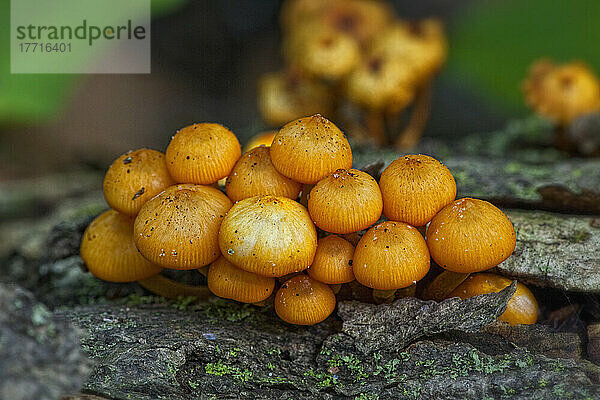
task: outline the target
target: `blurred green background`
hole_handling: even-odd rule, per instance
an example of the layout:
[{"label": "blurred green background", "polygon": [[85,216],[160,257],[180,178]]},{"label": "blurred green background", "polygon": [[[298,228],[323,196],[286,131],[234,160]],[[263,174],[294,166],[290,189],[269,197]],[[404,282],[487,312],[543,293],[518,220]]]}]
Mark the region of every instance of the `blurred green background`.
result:
[{"label": "blurred green background", "polygon": [[[260,74],[278,69],[281,65],[277,19],[280,2],[275,0],[210,1],[152,0],[152,75],[11,75],[9,52],[9,0],[0,0],[0,12],[4,19],[0,25],[0,136],[0,179],[12,179],[85,164],[102,167],[128,148],[147,146],[162,149],[174,130],[192,122],[206,120],[221,122],[228,126],[244,140],[262,128],[256,109],[255,83]],[[600,0],[473,0],[469,1],[439,0],[415,1],[392,0],[399,16],[409,18],[440,16],[447,22],[450,50],[447,66],[435,86],[432,116],[426,134],[441,137],[454,137],[501,128],[507,121],[527,114],[520,87],[532,61],[545,56],[559,61],[582,60],[600,72],[600,27]]]}]

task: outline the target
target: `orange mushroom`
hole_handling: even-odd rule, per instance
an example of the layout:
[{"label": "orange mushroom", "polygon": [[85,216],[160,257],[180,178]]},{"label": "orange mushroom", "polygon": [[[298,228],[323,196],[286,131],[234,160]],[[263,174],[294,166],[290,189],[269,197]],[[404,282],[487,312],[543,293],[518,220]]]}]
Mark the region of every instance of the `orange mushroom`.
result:
[{"label": "orange mushroom", "polygon": [[226,196],[215,188],[200,185],[186,184],[178,184],[170,187],[144,205],[137,216],[134,226],[134,238],[136,246],[144,257],[153,262],[166,268],[187,270],[199,268],[209,264],[217,259],[220,255],[218,243],[218,233],[221,222],[232,204]]},{"label": "orange mushroom", "polygon": [[296,57],[296,61],[299,67],[309,75],[333,81],[337,80],[342,78],[350,72],[360,60],[360,51],[358,42],[350,35],[344,32],[339,31],[322,27],[316,29],[312,26],[308,25],[305,29],[309,30],[308,34],[300,35]]},{"label": "orange mushroom", "polygon": [[345,234],[359,231],[368,228],[380,218],[383,207],[381,191],[375,179],[365,172],[354,169],[338,169],[338,170],[319,181],[310,192],[308,202],[308,209],[312,219],[319,228],[332,233]]},{"label": "orange mushroom", "polygon": [[105,199],[111,208],[129,216],[135,216],[144,203],[166,188],[174,183],[167,169],[164,154],[157,151],[143,148],[123,154],[112,163],[104,177],[103,188]]},{"label": "orange mushroom", "polygon": [[413,227],[402,222],[386,221],[375,226],[367,231],[358,243],[354,254],[353,269],[356,280],[363,285],[374,289],[389,291],[407,287],[415,283],[424,277],[430,269],[430,258],[426,243],[421,234]]},{"label": "orange mushroom", "polygon": [[336,303],[335,295],[330,287],[305,275],[301,274],[293,277],[284,283],[276,293],[274,305],[277,315],[286,322],[298,325],[312,325],[323,321],[334,311]]},{"label": "orange mushroom", "polygon": [[342,132],[331,122],[319,114],[298,119],[283,126],[276,136],[271,146],[271,157],[274,167],[283,175],[297,182],[315,185],[319,180],[341,168],[348,169],[352,167],[352,153],[348,141]]},{"label": "orange mushroom", "polygon": [[88,226],[83,235],[81,243],[80,254],[90,272],[95,276],[103,280],[113,282],[131,282],[146,278],[159,273],[163,268],[150,262],[140,255],[133,242],[133,219],[114,210],[108,210],[99,216]]},{"label": "orange mushroom", "polygon": [[234,202],[247,198],[260,195],[271,195],[287,197],[292,199],[296,199],[300,193],[302,185],[280,174],[274,167],[271,161],[269,147],[262,146],[253,149],[244,154],[235,165],[226,182],[225,187],[228,197]]},{"label": "orange mushroom", "polygon": [[181,183],[212,184],[229,175],[232,168],[241,155],[241,148],[237,138],[230,130],[219,124],[213,123],[197,123],[179,130],[172,138],[166,150],[167,167],[174,180]]},{"label": "orange mushroom", "polygon": [[277,277],[306,269],[312,262],[316,251],[317,243],[316,230],[306,209],[298,203],[285,197],[266,195],[268,196],[257,196],[239,201],[230,209],[223,221],[219,233],[219,246],[224,257],[238,267],[242,269],[262,276]]},{"label": "orange mushroom", "polygon": [[334,285],[350,282],[355,279],[352,266],[353,262],[354,246],[344,239],[336,235],[331,235],[318,240],[316,253],[313,261],[307,272],[311,278],[323,283]]},{"label": "orange mushroom", "polygon": [[318,112],[329,113],[333,108],[333,97],[328,87],[321,83],[307,78],[295,71],[284,71],[284,72],[264,74],[261,78],[258,85],[258,104],[261,116],[269,126],[278,127],[303,115],[310,115]]},{"label": "orange mushroom", "polygon": [[274,130],[270,130],[258,134],[250,138],[246,144],[244,148],[244,153],[248,152],[254,148],[259,147],[263,145],[267,147],[270,147],[274,138],[278,131]]},{"label": "orange mushroom", "polygon": [[516,243],[516,235],[512,223],[504,213],[492,204],[483,200],[468,198],[462,198],[444,207],[432,220],[427,230],[427,243],[432,257],[437,264],[450,271],[462,273],[468,273],[477,272],[489,269],[501,263],[513,253]]},{"label": "orange mushroom", "polygon": [[405,222],[414,226],[424,226],[445,206],[454,200],[456,193],[456,183],[449,169],[435,159],[425,155],[406,155],[395,160],[383,171],[379,183],[383,199],[383,213],[390,220]]},{"label": "orange mushroom", "polygon": [[[516,291],[509,301],[506,309],[503,314],[497,318],[514,326],[518,324],[535,324],[537,320],[539,307],[534,295],[523,283],[517,283]],[[488,273],[478,273],[470,276],[461,284],[447,296],[448,298],[457,297],[464,299],[483,294],[498,292],[511,284],[512,280],[496,274]]]},{"label": "orange mushroom", "polygon": [[399,21],[389,26],[376,35],[371,45],[370,51],[381,54],[387,57],[401,60],[404,64],[409,66],[415,71],[418,84],[422,84],[430,79],[442,66],[445,61],[447,53],[447,43],[442,23],[433,17],[419,21]]},{"label": "orange mushroom", "polygon": [[579,62],[574,62],[558,66],[548,60],[541,60],[533,64],[529,76],[523,85],[527,103],[538,113],[547,117],[560,125],[567,125],[577,118],[585,114],[600,111],[600,81],[587,66]]},{"label": "orange mushroom", "polygon": [[275,279],[261,276],[242,270],[238,268],[221,256],[220,258],[211,264],[209,269],[207,278],[209,290],[217,296],[246,303],[254,303],[262,301],[269,297],[273,292]]}]

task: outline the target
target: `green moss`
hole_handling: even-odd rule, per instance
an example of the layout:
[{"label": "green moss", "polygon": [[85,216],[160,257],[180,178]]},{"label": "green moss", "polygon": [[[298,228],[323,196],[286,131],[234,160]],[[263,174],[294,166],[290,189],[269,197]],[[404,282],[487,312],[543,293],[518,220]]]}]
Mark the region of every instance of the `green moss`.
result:
[{"label": "green moss", "polygon": [[239,305],[235,303],[221,300],[212,301],[208,306],[202,306],[207,317],[212,319],[225,320],[232,322],[236,322],[253,320],[257,311],[249,304]]},{"label": "green moss", "polygon": [[218,376],[222,376],[229,375],[243,383],[244,382],[248,382],[252,377],[252,372],[248,369],[242,369],[236,366],[232,366],[225,364],[220,360],[216,363],[207,363],[204,368],[206,373],[212,375]]},{"label": "green moss", "polygon": [[187,310],[189,306],[197,302],[197,298],[194,296],[179,296],[172,304],[173,307],[178,310],[183,311]]},{"label": "green moss", "polygon": [[344,366],[350,371],[356,382],[364,379],[369,376],[365,371],[363,365],[361,365],[361,361],[353,354],[344,355],[336,354],[328,360],[328,365],[331,367],[339,367]]},{"label": "green moss", "polygon": [[305,375],[303,376],[313,378],[316,382],[317,387],[322,388],[327,388],[332,386],[337,383],[337,379],[335,379],[332,375],[328,373],[318,372],[311,368],[303,374]]},{"label": "green moss", "polygon": [[583,242],[588,240],[590,236],[590,233],[587,231],[582,230],[575,233],[572,238],[572,242],[574,243],[578,243]]},{"label": "green moss", "polygon": [[371,393],[360,393],[359,395],[354,397],[354,400],[379,400],[379,395]]},{"label": "green moss", "polygon": [[237,357],[241,349],[237,347],[234,348],[229,350],[229,355],[233,357]]},{"label": "green moss", "polygon": [[268,349],[267,352],[270,355],[275,355],[279,356],[281,354],[281,350],[278,348],[271,348],[273,349]]}]

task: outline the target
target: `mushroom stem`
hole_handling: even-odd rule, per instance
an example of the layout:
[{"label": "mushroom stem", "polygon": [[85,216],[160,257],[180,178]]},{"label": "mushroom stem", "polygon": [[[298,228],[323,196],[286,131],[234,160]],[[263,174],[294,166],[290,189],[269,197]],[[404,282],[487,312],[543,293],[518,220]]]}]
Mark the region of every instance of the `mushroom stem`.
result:
[{"label": "mushroom stem", "polygon": [[401,298],[415,297],[416,291],[416,283],[405,288],[399,289],[396,292],[396,297]]},{"label": "mushroom stem", "polygon": [[415,146],[419,141],[421,137],[429,116],[431,100],[431,83],[427,83],[418,90],[410,119],[404,130],[396,139],[395,145],[398,150],[406,150]]},{"label": "mushroom stem", "polygon": [[333,290],[334,294],[338,294],[341,288],[342,284],[334,284],[330,285],[331,289]]},{"label": "mushroom stem", "polygon": [[304,207],[308,208],[308,202],[310,191],[314,188],[315,184],[304,184],[302,190],[299,203],[300,202]]},{"label": "mushroom stem", "polygon": [[170,279],[160,274],[158,274],[151,277],[137,281],[144,288],[153,293],[169,299],[176,299],[183,296],[184,297],[191,296],[195,297],[199,300],[205,300],[210,298],[211,294],[209,290],[206,286],[196,286],[183,284]]},{"label": "mushroom stem", "polygon": [[396,293],[396,289],[388,290],[383,290],[373,289],[373,293],[372,293],[374,301],[378,304],[386,303],[390,303],[394,301]]},{"label": "mushroom stem", "polygon": [[387,145],[386,129],[385,124],[384,113],[379,110],[368,110],[366,117],[366,122],[367,130],[371,139],[374,140],[377,146],[383,146]]},{"label": "mushroom stem", "polygon": [[432,281],[428,285],[423,292],[422,297],[425,300],[433,300],[440,301],[444,299],[457,287],[461,284],[469,277],[470,273],[459,273],[445,270]]}]

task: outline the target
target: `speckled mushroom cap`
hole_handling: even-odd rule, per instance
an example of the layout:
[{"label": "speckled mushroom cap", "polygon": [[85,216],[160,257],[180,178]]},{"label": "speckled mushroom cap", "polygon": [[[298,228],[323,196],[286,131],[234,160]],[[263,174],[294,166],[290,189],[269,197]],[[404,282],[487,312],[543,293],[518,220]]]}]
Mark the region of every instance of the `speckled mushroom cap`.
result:
[{"label": "speckled mushroom cap", "polygon": [[261,276],[242,270],[238,268],[221,256],[220,258],[211,264],[207,275],[208,285],[211,292],[220,297],[234,300],[246,303],[255,303],[266,299],[272,294],[274,289],[275,279]]},{"label": "speckled mushroom cap", "polygon": [[532,66],[530,73],[523,86],[527,103],[537,112],[553,120],[559,124],[564,125],[571,123],[576,118],[585,114],[600,110],[600,81],[586,65],[578,62],[557,66],[548,60],[540,60]]},{"label": "speckled mushroom cap", "polygon": [[302,188],[302,185],[280,174],[274,167],[271,161],[269,147],[262,146],[253,149],[244,154],[237,162],[227,179],[225,187],[228,197],[234,202],[255,196],[264,195],[271,195],[287,197],[293,199],[297,198]]},{"label": "speckled mushroom cap", "polygon": [[[523,283],[517,283],[517,288],[515,293],[509,301],[505,312],[499,316],[499,319],[512,325],[523,324],[534,324],[537,320],[539,307],[534,295]],[[464,299],[483,294],[498,292],[511,284],[512,280],[496,274],[488,273],[471,274],[466,280],[447,296],[448,298],[457,297]]]},{"label": "speckled mushroom cap", "polygon": [[295,72],[289,71],[288,72],[270,73],[262,76],[258,85],[258,105],[261,116],[268,125],[278,127],[303,115],[309,115],[319,112],[330,113],[333,108],[333,96],[325,85],[315,80],[307,78]]},{"label": "speckled mushroom cap", "polygon": [[387,58],[398,59],[412,67],[416,74],[416,78],[419,84],[430,79],[441,67],[445,61],[447,53],[447,42],[441,21],[433,17],[419,21],[400,21],[390,25],[375,36],[369,50],[376,54],[380,54]]},{"label": "speckled mushroom cap", "polygon": [[404,288],[412,285],[424,277],[430,269],[430,258],[426,243],[419,231],[413,227],[402,222],[386,221],[368,230],[358,243],[354,254],[353,269],[357,281],[365,286],[380,290],[391,290]]},{"label": "speckled mushroom cap", "polygon": [[294,272],[298,272],[307,268],[313,260],[317,245],[316,230],[306,209],[298,203],[287,197],[267,196],[258,196],[242,200],[235,204],[224,219],[219,232],[219,246],[224,257],[238,267],[244,270],[264,276],[273,277],[279,277]]},{"label": "speckled mushroom cap", "polygon": [[396,112],[404,108],[413,100],[415,93],[416,76],[413,68],[400,59],[388,57],[382,54],[371,54],[363,59],[347,78],[346,87],[346,93],[350,100],[362,107],[372,110],[382,110]]},{"label": "speckled mushroom cap", "polygon": [[383,205],[381,192],[375,179],[365,172],[354,169],[340,169],[319,181],[311,191],[308,202],[308,208],[312,219],[319,228],[328,232],[342,234],[356,232],[369,227],[376,222],[381,216]]},{"label": "speckled mushroom cap", "polygon": [[276,130],[271,130],[262,132],[250,138],[246,144],[244,148],[244,153],[249,151],[255,148],[263,145],[267,147],[270,147],[274,138],[278,131]]},{"label": "speckled mushroom cap", "polygon": [[407,155],[392,162],[382,173],[379,184],[383,198],[383,213],[390,220],[405,222],[414,226],[424,226],[432,219],[437,212],[456,198],[456,183],[449,169],[434,158],[424,155]]},{"label": "speckled mushroom cap", "polygon": [[317,249],[313,262],[307,271],[310,277],[320,282],[328,284],[340,284],[350,282],[354,280],[353,268],[352,266],[353,262],[354,248],[348,241],[336,235],[331,235],[318,240]]},{"label": "speckled mushroom cap", "polygon": [[133,242],[133,219],[114,210],[108,210],[92,221],[83,234],[80,251],[81,256],[90,272],[95,276],[105,281],[118,282],[131,282],[147,278],[160,272],[162,268],[153,264],[140,255]]},{"label": "speckled mushroom cap", "polygon": [[111,208],[129,216],[135,216],[146,201],[174,183],[167,169],[164,154],[157,151],[143,148],[123,154],[112,163],[104,177],[103,188],[105,199]]},{"label": "speckled mushroom cap", "polygon": [[186,127],[178,131],[172,138],[166,150],[167,167],[174,180],[181,183],[212,184],[227,176],[241,155],[241,148],[237,138],[230,130],[219,124],[213,123],[198,123]]},{"label": "speckled mushroom cap", "polygon": [[143,256],[152,262],[166,268],[186,270],[199,268],[209,264],[217,259],[220,255],[218,243],[218,233],[221,222],[233,203],[225,195],[215,188],[200,185],[186,184],[178,184],[170,187],[144,205],[136,218],[134,228],[134,241]]},{"label": "speckled mushroom cap", "polygon": [[274,305],[277,315],[286,322],[298,325],[312,325],[323,321],[334,311],[336,302],[335,296],[331,288],[327,285],[317,281],[303,274],[299,274],[286,281],[276,293]]},{"label": "speckled mushroom cap", "polygon": [[295,181],[306,184],[314,184],[337,169],[349,169],[352,165],[352,152],[348,141],[342,132],[331,122],[319,114],[301,118],[284,125],[276,136],[271,147],[271,160],[276,169],[283,175]]},{"label": "speckled mushroom cap", "polygon": [[468,198],[462,198],[444,207],[432,220],[427,230],[427,242],[432,257],[437,264],[450,271],[466,273],[478,272],[489,269],[501,263],[513,253],[516,243],[516,235],[512,223],[504,213],[492,204],[483,200]]}]

